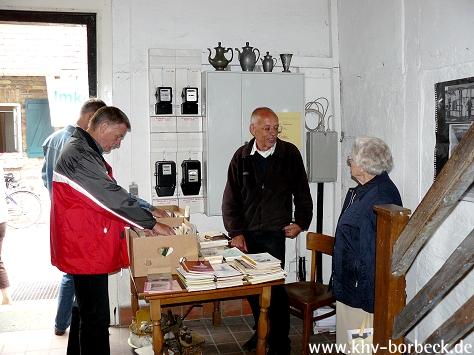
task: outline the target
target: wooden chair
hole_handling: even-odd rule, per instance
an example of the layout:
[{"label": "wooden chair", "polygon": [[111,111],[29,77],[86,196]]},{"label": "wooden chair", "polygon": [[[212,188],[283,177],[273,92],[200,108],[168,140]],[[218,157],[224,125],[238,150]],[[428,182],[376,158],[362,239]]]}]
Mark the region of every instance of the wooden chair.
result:
[{"label": "wooden chair", "polygon": [[[329,317],[335,314],[335,300],[332,294],[332,290],[328,292],[328,286],[315,281],[317,252],[321,252],[333,256],[334,237],[318,233],[308,232],[306,238],[306,243],[307,249],[312,251],[310,281],[303,281],[285,284],[285,288],[289,297],[290,313],[302,319],[303,319],[302,355],[309,355],[309,349],[308,345],[310,336],[313,332],[313,322]],[[318,316],[313,316],[314,310],[326,306],[333,308],[331,312]]]}]

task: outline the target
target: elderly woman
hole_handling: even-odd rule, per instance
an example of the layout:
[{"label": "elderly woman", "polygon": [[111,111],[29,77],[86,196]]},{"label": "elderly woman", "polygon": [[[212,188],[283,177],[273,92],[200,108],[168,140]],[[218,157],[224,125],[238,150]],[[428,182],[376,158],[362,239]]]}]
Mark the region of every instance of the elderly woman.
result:
[{"label": "elderly woman", "polygon": [[371,313],[370,318],[373,323],[374,301],[375,266],[376,238],[376,215],[373,209],[374,205],[394,204],[402,206],[402,202],[398,189],[388,176],[393,167],[393,159],[389,148],[385,142],[378,138],[362,136],[357,138],[348,160],[351,170],[352,178],[359,183],[355,188],[350,188],[346,196],[336,230],[333,260],[333,293],[337,302],[336,327],[336,343],[341,344],[347,344],[347,330],[359,328],[367,313]]}]

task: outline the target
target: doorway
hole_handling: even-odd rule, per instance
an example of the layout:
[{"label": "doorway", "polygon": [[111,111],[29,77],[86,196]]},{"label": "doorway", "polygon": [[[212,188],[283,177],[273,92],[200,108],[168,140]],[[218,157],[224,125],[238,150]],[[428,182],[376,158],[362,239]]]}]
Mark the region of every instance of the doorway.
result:
[{"label": "doorway", "polygon": [[[51,76],[87,75],[90,96],[97,97],[97,70],[96,13],[86,13],[0,10],[0,32],[11,50],[0,53],[3,68],[2,79],[6,79],[0,89],[10,94],[0,96],[7,102],[0,102],[0,122],[1,126],[0,149],[0,157],[3,161],[5,170],[12,172],[27,186],[34,186],[37,192],[42,187],[43,217],[37,225],[23,230],[8,229],[3,254],[10,253],[4,257],[7,270],[20,278],[12,281],[12,295],[14,306],[8,313],[2,308],[0,331],[17,331],[35,329],[53,328],[57,294],[62,273],[51,265],[49,259],[49,196],[41,180],[42,153],[38,150],[42,142],[28,139],[28,135],[35,136],[38,131],[54,129],[49,122],[39,122],[40,118],[27,117],[26,107],[28,99],[43,100],[47,99],[46,91],[35,90],[32,78]],[[25,78],[25,86],[12,88],[8,83],[11,78],[20,81]],[[31,90],[27,95],[21,96],[21,91]],[[74,121],[78,113],[69,112]],[[6,319],[8,324],[3,324]]]}]

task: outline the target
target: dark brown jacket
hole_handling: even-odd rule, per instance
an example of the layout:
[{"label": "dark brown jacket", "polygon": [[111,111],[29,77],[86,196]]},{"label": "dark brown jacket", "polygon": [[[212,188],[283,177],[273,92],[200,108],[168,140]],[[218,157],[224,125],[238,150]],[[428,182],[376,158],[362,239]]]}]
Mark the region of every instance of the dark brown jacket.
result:
[{"label": "dark brown jacket", "polygon": [[[312,200],[307,177],[301,155],[297,147],[291,143],[278,139],[274,153],[269,158],[264,185],[261,180],[257,165],[252,155],[250,155],[255,139],[252,139],[249,143],[239,148],[235,153],[229,165],[227,181],[223,196],[222,211],[224,225],[231,238],[243,234],[243,231],[272,231],[280,229],[293,222],[304,230],[308,229],[312,219]],[[292,200],[295,206],[294,221],[292,221]]]}]

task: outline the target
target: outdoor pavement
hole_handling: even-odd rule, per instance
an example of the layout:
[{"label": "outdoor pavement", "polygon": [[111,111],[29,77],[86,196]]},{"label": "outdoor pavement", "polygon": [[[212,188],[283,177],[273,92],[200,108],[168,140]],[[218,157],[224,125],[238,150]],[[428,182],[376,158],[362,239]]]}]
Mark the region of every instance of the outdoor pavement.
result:
[{"label": "outdoor pavement", "polygon": [[[49,231],[49,196],[46,189],[41,188],[34,191],[41,197],[43,210],[41,219],[37,225],[23,229],[15,229],[8,227],[2,249],[2,258],[10,280],[10,294],[13,295],[15,291],[21,284],[37,282],[57,282],[61,280],[62,274],[57,268],[52,266],[50,260]],[[13,301],[13,305],[6,305],[0,306],[0,332],[21,331],[25,330],[53,328],[57,303],[57,299],[44,300]]]}]

